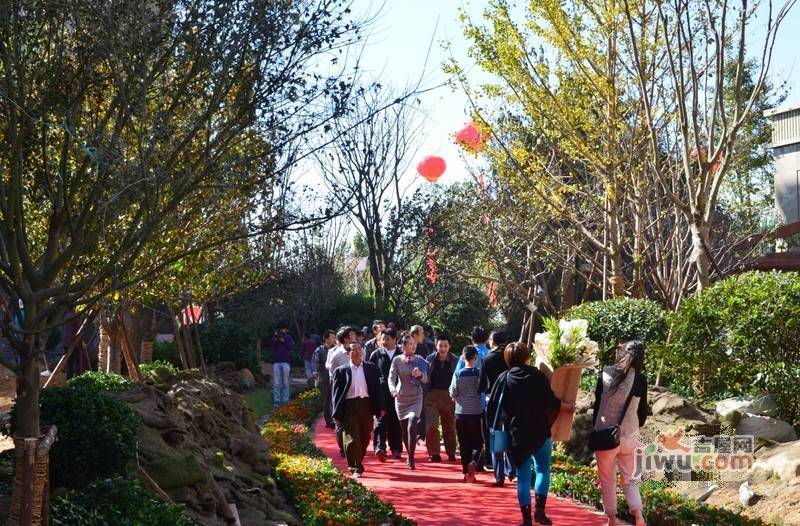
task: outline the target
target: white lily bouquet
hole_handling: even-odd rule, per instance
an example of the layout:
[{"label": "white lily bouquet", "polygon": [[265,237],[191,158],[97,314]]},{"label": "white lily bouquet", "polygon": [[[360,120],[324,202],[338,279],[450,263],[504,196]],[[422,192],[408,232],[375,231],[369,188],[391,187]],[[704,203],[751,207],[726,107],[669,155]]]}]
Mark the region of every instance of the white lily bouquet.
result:
[{"label": "white lily bouquet", "polygon": [[[596,367],[597,361],[598,344],[587,336],[588,324],[587,320],[559,320],[555,318],[546,318],[543,323],[545,332],[535,334],[534,344],[539,368],[549,376],[551,387],[558,398],[563,401],[572,403],[576,402],[582,369]],[[561,411],[551,429],[553,441],[569,441],[574,414]]]},{"label": "white lily bouquet", "polygon": [[535,334],[534,345],[539,362],[545,364],[552,371],[560,367],[571,365],[583,367],[593,367],[597,365],[596,358],[599,346],[596,342],[588,338],[587,332],[588,328],[588,322],[582,319],[570,320],[547,318],[542,322],[546,332]]}]

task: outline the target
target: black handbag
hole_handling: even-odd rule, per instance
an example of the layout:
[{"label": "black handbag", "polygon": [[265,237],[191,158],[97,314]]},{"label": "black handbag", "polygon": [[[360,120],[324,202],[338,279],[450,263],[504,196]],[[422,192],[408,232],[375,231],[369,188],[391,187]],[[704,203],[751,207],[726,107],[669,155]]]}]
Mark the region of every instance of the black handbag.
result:
[{"label": "black handbag", "polygon": [[[614,449],[620,445],[620,426],[626,414],[633,396],[635,381],[627,397],[618,423],[612,427],[599,430],[593,430],[589,439],[588,449],[591,451],[602,451]],[[596,421],[597,415],[596,412],[593,416],[593,426]],[[600,383],[602,380],[602,371],[597,379]]]}]

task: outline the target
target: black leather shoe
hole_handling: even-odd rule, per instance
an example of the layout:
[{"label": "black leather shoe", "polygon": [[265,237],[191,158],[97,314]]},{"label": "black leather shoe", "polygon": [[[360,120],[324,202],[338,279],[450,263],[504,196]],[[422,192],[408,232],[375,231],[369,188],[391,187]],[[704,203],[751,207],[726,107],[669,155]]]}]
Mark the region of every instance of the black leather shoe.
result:
[{"label": "black leather shoe", "polygon": [[440,455],[434,455],[430,456],[430,462],[433,463],[439,463],[443,460],[442,459]]}]

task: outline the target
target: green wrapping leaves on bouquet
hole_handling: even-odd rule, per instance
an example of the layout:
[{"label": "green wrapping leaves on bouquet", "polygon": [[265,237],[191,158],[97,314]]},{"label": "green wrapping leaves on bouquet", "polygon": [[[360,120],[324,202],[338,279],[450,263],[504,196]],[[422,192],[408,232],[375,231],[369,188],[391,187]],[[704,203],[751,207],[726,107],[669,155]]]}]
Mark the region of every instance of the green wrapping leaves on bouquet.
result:
[{"label": "green wrapping leaves on bouquet", "polygon": [[551,371],[566,365],[581,365],[585,367],[592,367],[596,365],[596,357],[598,350],[598,344],[587,337],[588,324],[587,320],[559,320],[553,317],[544,319],[543,324],[545,332],[535,334],[534,346],[539,362],[547,365]]}]

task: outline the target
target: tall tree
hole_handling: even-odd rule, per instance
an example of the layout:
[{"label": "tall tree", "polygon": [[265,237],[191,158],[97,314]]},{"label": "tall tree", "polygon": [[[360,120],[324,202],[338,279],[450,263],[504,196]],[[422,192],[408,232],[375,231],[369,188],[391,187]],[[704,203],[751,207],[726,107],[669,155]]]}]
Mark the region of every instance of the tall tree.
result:
[{"label": "tall tree", "polygon": [[391,294],[399,285],[396,281],[404,277],[392,274],[392,258],[398,247],[399,231],[390,227],[402,210],[403,194],[401,179],[408,169],[415,153],[422,130],[422,120],[406,94],[398,96],[375,85],[363,91],[363,96],[355,101],[353,110],[337,121],[330,129],[335,139],[331,148],[323,151],[317,156],[322,173],[332,195],[339,205],[348,210],[351,221],[365,241],[369,267],[375,294],[376,310],[381,311],[390,307]]},{"label": "tall tree", "polygon": [[[605,1],[585,0],[567,3],[549,0],[527,3],[525,23],[516,22],[511,5],[506,0],[492,0],[484,14],[485,24],[480,25],[463,16],[465,34],[472,44],[470,55],[482,69],[492,74],[495,81],[482,86],[473,96],[504,100],[502,106],[475,101],[482,120],[490,124],[495,141],[489,152],[496,166],[503,167],[503,175],[510,183],[528,187],[540,201],[548,204],[552,214],[569,223],[595,251],[604,252],[610,263],[610,289],[615,296],[624,295],[626,289],[623,216],[628,190],[638,171],[644,127],[639,124],[632,94],[634,88],[618,49],[623,27],[619,11]],[[452,62],[448,69],[470,91],[468,80],[459,65]],[[597,228],[586,222],[587,211],[604,221]],[[534,135],[539,146],[531,149],[526,139]]]},{"label": "tall tree", "polygon": [[[39,437],[38,360],[43,351],[44,336],[70,306],[91,303],[160,270],[182,257],[165,244],[168,254],[146,262],[143,257],[151,243],[184,235],[183,221],[210,216],[229,205],[231,196],[262,194],[273,184],[281,163],[293,158],[287,150],[299,135],[322,126],[335,113],[339,113],[350,87],[346,79],[320,76],[314,69],[325,55],[353,41],[358,29],[349,19],[348,3],[343,0],[306,0],[276,3],[253,0],[68,0],[10,0],[0,4],[0,141],[0,279],[19,324],[4,329],[20,360],[6,365],[19,375],[17,432],[20,437]],[[241,157],[230,153],[249,140],[256,146]],[[201,251],[205,246],[190,239],[184,253]],[[263,225],[264,229],[282,228],[280,222]],[[241,236],[238,223],[232,237]]]},{"label": "tall tree", "polygon": [[[735,2],[708,0],[696,1],[622,0],[628,33],[630,63],[637,78],[643,114],[648,126],[650,151],[648,167],[661,182],[678,177],[685,192],[669,194],[673,204],[687,220],[692,242],[691,260],[697,268],[697,289],[708,287],[716,263],[711,252],[712,240],[711,233],[721,188],[734,160],[737,141],[765,87],[777,32],[795,0],[784,1],[776,10],[771,0],[752,4],[746,0]],[[757,24],[765,28],[760,37],[751,43],[752,30]]]}]

